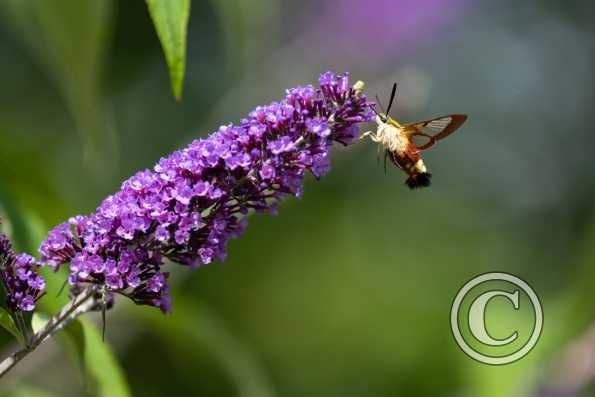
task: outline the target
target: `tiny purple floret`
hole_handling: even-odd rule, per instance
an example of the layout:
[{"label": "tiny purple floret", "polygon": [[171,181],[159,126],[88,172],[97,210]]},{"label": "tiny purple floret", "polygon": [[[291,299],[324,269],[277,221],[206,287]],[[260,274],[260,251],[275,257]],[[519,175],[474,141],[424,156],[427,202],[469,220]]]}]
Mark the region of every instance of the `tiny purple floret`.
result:
[{"label": "tiny purple floret", "polygon": [[5,235],[0,234],[0,278],[6,292],[6,303],[8,308],[14,312],[23,311],[30,311],[34,310],[36,301],[45,294],[45,281],[39,274],[41,264],[33,257],[27,254],[22,254],[16,255],[12,248],[10,241]]},{"label": "tiny purple floret", "polygon": [[327,72],[320,77],[320,87],[307,86],[288,89],[284,100],[258,107],[236,125],[225,125],[205,139],[196,140],[187,147],[161,159],[153,169],[142,171],[123,183],[120,191],[104,200],[94,214],[76,217],[52,230],[39,249],[42,261],[55,269],[70,262],[70,281],[77,288],[88,283],[102,285],[126,295],[137,303],[158,307],[164,312],[171,311],[171,300],[167,283],[168,273],[162,271],[165,259],[191,267],[226,259],[228,239],[240,236],[246,225],[246,216],[252,212],[275,212],[279,201],[288,196],[301,196],[304,177],[308,171],[318,179],[330,170],[330,148],[335,141],[348,146],[359,134],[358,124],[370,120],[373,114],[370,101],[349,85],[348,76]]}]

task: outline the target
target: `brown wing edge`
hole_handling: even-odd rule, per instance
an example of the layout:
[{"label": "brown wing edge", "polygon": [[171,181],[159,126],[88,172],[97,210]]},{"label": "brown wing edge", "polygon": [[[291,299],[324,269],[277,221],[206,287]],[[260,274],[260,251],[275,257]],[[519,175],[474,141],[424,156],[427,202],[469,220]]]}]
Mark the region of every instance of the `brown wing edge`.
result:
[{"label": "brown wing edge", "polygon": [[440,140],[446,137],[455,131],[467,120],[468,116],[464,114],[454,114],[446,116],[436,118],[438,119],[446,117],[451,117],[452,119],[448,126],[439,133],[434,136],[435,141]]}]

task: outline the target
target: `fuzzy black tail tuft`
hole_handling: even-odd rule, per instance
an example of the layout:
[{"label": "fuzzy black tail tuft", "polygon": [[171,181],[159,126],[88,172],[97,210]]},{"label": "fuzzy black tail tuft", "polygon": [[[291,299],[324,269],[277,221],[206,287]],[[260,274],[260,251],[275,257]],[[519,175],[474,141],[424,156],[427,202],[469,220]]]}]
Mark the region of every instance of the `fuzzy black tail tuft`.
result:
[{"label": "fuzzy black tail tuft", "polygon": [[431,182],[431,174],[427,173],[421,173],[410,176],[406,181],[407,186],[411,189],[413,189],[430,186]]}]

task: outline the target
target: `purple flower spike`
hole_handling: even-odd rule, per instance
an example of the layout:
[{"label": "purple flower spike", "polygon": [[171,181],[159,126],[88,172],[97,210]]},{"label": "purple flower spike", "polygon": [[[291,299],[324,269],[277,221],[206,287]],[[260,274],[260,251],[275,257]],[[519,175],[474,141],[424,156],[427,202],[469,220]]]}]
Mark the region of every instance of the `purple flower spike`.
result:
[{"label": "purple flower spike", "polygon": [[36,301],[44,295],[45,281],[39,274],[40,265],[32,256],[25,254],[16,255],[12,249],[9,239],[4,235],[0,233],[0,277],[6,292],[6,303],[9,309],[13,311],[30,311],[34,310]]},{"label": "purple flower spike", "polygon": [[360,91],[349,86],[348,77],[327,72],[320,77],[320,89],[309,86],[290,89],[283,101],[257,108],[237,125],[225,125],[205,139],[194,141],[187,147],[161,159],[153,169],[140,172],[122,184],[121,190],[104,200],[95,213],[85,217],[76,217],[52,230],[40,247],[41,259],[57,270],[61,264],[70,263],[70,281],[75,290],[88,283],[100,285],[129,297],[137,303],[158,307],[165,313],[172,309],[167,283],[168,273],[162,271],[165,258],[177,263],[192,267],[226,259],[228,238],[240,236],[246,225],[246,216],[251,212],[275,212],[279,201],[288,195],[300,196],[306,170],[318,178],[330,170],[330,148],[335,141],[348,146],[359,134],[357,124],[372,119],[371,105]]}]

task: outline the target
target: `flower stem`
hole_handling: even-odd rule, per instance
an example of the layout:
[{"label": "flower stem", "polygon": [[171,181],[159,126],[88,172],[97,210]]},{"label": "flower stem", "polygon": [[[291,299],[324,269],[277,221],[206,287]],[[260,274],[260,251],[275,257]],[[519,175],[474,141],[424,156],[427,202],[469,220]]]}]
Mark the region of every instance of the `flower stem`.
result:
[{"label": "flower stem", "polygon": [[15,352],[0,363],[0,378],[10,371],[14,366],[30,353],[34,351],[39,345],[63,328],[77,317],[93,309],[97,304],[96,300],[93,298],[97,291],[94,285],[86,288],[77,296],[63,307],[58,314],[51,318],[45,325],[45,326],[31,337],[28,345]]}]

